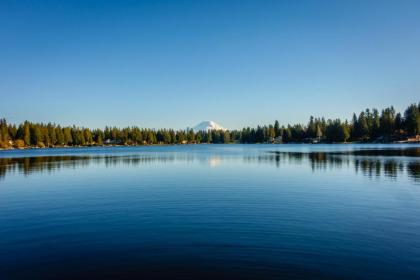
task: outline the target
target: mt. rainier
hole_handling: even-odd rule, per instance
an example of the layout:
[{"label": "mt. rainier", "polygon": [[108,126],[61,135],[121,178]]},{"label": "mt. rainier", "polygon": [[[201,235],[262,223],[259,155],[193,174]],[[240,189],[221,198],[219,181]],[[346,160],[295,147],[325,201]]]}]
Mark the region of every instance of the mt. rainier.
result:
[{"label": "mt. rainier", "polygon": [[226,130],[225,128],[213,121],[203,121],[193,128],[194,133],[195,132],[202,131],[221,130]]}]

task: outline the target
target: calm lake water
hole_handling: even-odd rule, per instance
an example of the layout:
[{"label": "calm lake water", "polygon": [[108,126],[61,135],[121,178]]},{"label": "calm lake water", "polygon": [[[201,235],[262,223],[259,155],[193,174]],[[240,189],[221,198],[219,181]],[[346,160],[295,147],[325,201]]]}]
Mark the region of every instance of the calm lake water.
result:
[{"label": "calm lake water", "polygon": [[420,145],[194,145],[188,146],[87,148],[75,149],[50,149],[0,152],[0,279],[125,279],[142,278],[221,279],[280,279],[307,278],[338,279],[420,279]]}]

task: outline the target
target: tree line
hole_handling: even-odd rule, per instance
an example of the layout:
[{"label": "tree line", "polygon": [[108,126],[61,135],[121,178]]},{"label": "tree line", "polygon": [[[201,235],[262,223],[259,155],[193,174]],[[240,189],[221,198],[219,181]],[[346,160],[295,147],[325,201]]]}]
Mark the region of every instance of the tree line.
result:
[{"label": "tree line", "polygon": [[176,144],[198,143],[266,143],[341,142],[355,141],[364,142],[380,141],[385,142],[406,139],[420,134],[420,103],[408,106],[403,114],[397,113],[392,106],[384,109],[380,112],[376,109],[367,109],[352,117],[351,121],[336,119],[315,118],[311,116],[307,125],[298,124],[283,126],[277,121],[273,124],[252,128],[248,127],[241,130],[216,130],[195,132],[191,129],[184,130],[140,128],[136,126],[121,128],[107,126],[103,129],[91,129],[82,127],[70,126],[63,127],[52,123],[35,123],[26,121],[18,125],[7,123],[6,119],[0,119],[0,148],[46,147],[71,146],[133,145]]}]

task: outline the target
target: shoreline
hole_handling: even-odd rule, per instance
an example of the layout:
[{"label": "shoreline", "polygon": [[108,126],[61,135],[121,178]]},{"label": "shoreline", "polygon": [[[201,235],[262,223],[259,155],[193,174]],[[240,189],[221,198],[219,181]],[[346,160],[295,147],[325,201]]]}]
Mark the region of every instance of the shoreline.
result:
[{"label": "shoreline", "polygon": [[129,145],[120,145],[116,144],[110,145],[102,145],[70,146],[62,146],[40,147],[36,147],[32,146],[15,148],[17,147],[4,148],[0,148],[0,152],[2,151],[19,150],[39,150],[59,148],[61,149],[76,148],[95,148],[129,147],[143,147],[166,146],[174,146],[197,145],[277,145],[338,145],[345,145],[360,144],[364,145],[375,144],[383,144],[387,145],[396,144],[420,144],[420,141],[416,141],[404,140],[405,141],[381,142],[363,142],[359,141],[349,142],[320,143],[304,143],[300,142],[290,143],[196,143],[174,144],[163,144]]}]

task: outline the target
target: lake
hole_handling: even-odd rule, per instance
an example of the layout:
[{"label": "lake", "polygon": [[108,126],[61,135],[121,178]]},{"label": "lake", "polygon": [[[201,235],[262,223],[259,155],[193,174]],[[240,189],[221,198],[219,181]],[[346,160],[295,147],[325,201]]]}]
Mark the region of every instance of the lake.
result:
[{"label": "lake", "polygon": [[0,151],[0,279],[154,279],[158,278],[173,279],[303,279],[420,279],[420,145],[201,145],[44,149]]}]

